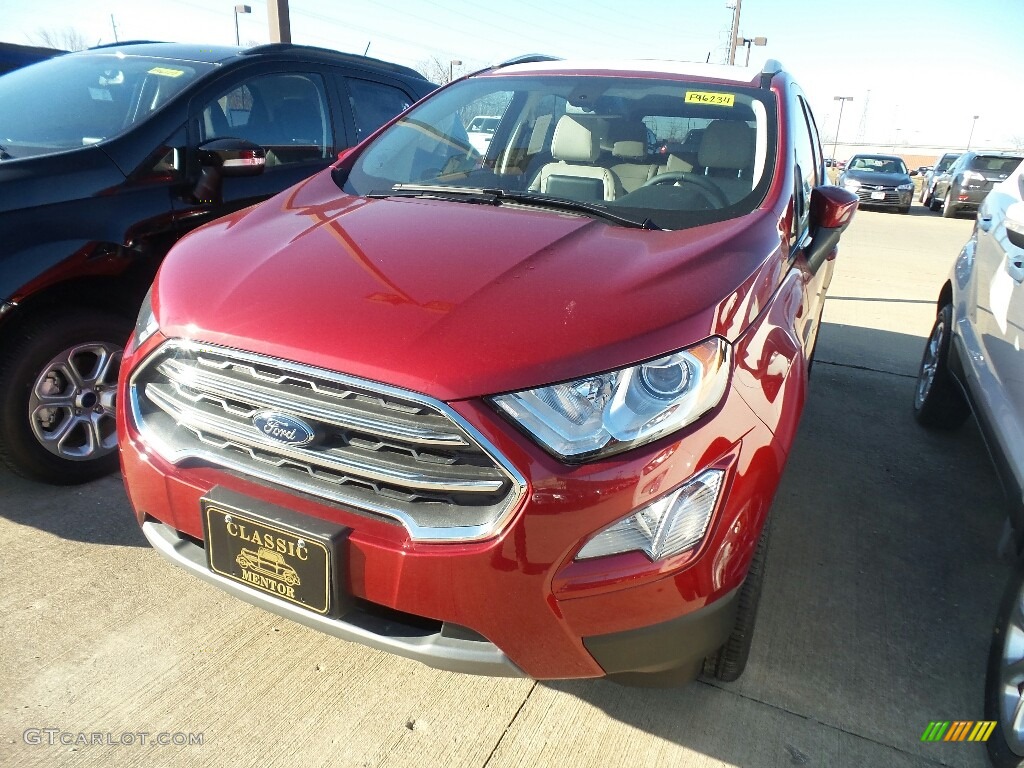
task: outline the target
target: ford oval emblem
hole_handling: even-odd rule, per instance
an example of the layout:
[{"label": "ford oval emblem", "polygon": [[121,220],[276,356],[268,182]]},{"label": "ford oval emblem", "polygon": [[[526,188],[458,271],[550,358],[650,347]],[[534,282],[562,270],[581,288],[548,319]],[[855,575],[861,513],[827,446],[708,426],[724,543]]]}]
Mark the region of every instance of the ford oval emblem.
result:
[{"label": "ford oval emblem", "polygon": [[252,418],[252,422],[264,437],[279,443],[290,446],[299,447],[307,445],[313,441],[315,434],[314,429],[301,420],[286,414],[270,411],[265,411],[255,414]]}]

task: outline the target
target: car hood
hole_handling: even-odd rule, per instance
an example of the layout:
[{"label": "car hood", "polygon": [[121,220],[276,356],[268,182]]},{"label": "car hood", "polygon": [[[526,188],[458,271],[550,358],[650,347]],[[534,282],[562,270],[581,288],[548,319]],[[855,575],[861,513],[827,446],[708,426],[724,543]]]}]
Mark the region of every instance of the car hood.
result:
[{"label": "car hood", "polygon": [[849,170],[844,172],[844,179],[856,181],[864,184],[868,184],[890,186],[896,186],[913,182],[908,174],[894,173],[882,173],[874,171],[858,170]]},{"label": "car hood", "polygon": [[733,339],[764,306],[781,280],[781,258],[768,259],[779,247],[779,218],[761,210],[743,218],[679,232],[633,230],[585,217],[511,205],[495,206],[409,198],[371,200],[342,194],[326,171],[260,205],[204,226],[175,246],[161,268],[152,300],[163,335],[243,349],[383,382],[451,400],[520,389],[576,377],[658,356],[716,334]]}]

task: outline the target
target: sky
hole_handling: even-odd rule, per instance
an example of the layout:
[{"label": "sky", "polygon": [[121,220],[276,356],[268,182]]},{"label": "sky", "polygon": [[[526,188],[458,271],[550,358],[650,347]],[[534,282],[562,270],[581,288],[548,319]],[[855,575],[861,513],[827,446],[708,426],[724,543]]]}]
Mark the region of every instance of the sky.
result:
[{"label": "sky", "polygon": [[[839,120],[839,95],[854,97],[843,108],[838,140],[904,147],[930,147],[936,150],[972,148],[1024,148],[1024,0],[742,0],[739,32],[744,38],[767,37],[767,46],[750,48],[750,65],[760,67],[768,57],[780,60],[809,96],[824,142],[833,142]],[[370,55],[421,69],[432,59],[454,68],[456,76],[525,53],[544,53],[567,58],[654,58],[722,62],[726,56],[733,11],[724,0],[509,0],[503,3],[474,0],[290,0],[292,41],[307,44]],[[114,42],[114,23],[119,40],[144,39],[231,45],[235,43],[235,3],[225,0],[4,0],[0,42],[36,44],[41,28],[56,34],[72,28],[91,45]],[[269,42],[265,0],[248,0],[252,13],[237,16],[242,45]],[[737,63],[744,63],[746,48],[737,51]]]}]

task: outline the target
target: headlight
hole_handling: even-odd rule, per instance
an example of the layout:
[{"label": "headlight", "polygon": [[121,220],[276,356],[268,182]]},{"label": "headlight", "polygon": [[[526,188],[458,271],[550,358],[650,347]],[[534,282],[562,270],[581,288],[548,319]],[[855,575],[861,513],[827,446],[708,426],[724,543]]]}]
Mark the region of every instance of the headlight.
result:
[{"label": "headlight", "polygon": [[580,550],[575,559],[580,560],[632,551],[642,551],[653,561],[661,560],[697,547],[702,542],[721,490],[725,472],[719,468],[706,471],[669,493],[601,531]]},{"label": "headlight", "polygon": [[158,330],[158,326],[154,312],[152,308],[152,286],[143,300],[134,330],[134,342],[131,352],[137,349]]},{"label": "headlight", "polygon": [[897,189],[902,191],[913,190],[915,186],[913,182],[908,183],[897,185]]},{"label": "headlight", "polygon": [[638,365],[573,381],[495,397],[492,401],[544,447],[559,458],[579,461],[607,456],[650,442],[691,424],[718,404],[725,393],[729,374],[729,345],[722,339],[714,337],[693,347]]}]

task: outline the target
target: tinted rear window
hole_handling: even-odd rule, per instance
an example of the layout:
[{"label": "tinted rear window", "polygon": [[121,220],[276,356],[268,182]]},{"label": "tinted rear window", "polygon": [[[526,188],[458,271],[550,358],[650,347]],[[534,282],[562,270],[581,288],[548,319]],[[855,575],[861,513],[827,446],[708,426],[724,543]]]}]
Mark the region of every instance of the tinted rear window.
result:
[{"label": "tinted rear window", "polygon": [[1024,158],[1020,157],[992,156],[979,155],[973,159],[970,164],[971,170],[987,171],[1001,173],[1010,173],[1015,170]]}]

